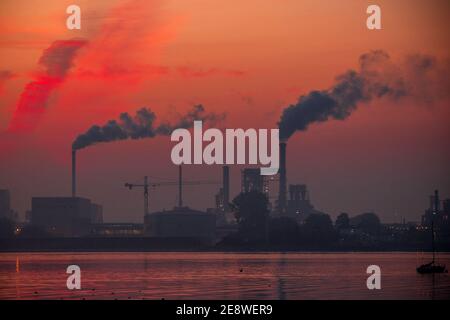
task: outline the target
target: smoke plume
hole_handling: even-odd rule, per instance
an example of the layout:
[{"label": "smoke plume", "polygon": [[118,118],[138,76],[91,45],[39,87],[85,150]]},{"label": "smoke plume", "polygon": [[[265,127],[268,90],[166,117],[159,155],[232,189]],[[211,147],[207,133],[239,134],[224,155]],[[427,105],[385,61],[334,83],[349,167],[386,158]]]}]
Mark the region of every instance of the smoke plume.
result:
[{"label": "smoke plume", "polygon": [[79,49],[87,43],[85,40],[62,40],[58,41],[54,41],[51,46],[44,50],[39,60],[39,65],[44,68],[44,71],[35,76],[35,79],[27,84],[21,94],[12,119],[9,125],[9,131],[28,131],[34,128],[34,126],[46,109],[49,100],[52,92],[64,81],[70,68],[72,67],[73,61]]},{"label": "smoke plume", "polygon": [[15,74],[8,70],[0,70],[0,94],[2,93],[4,84],[7,81],[15,77]]},{"label": "smoke plume", "polygon": [[88,129],[85,133],[79,135],[72,144],[72,150],[82,149],[97,143],[117,141],[118,140],[151,138],[159,135],[166,136],[171,134],[171,132],[177,128],[189,128],[193,126],[194,120],[201,120],[211,125],[224,119],[225,114],[206,113],[203,105],[196,105],[178,120],[172,124],[168,122],[163,122],[158,125],[155,124],[157,118],[154,112],[146,108],[139,109],[133,117],[128,113],[121,113],[118,120],[110,120],[102,126],[94,125]]},{"label": "smoke plume", "polygon": [[359,71],[350,70],[336,78],[335,84],[327,90],[314,90],[300,97],[297,103],[289,106],[283,110],[279,123],[280,133],[280,138],[285,141],[297,131],[304,131],[313,123],[325,122],[330,119],[343,120],[350,116],[360,103],[369,102],[374,99],[384,97],[395,100],[408,96],[429,104],[433,99],[440,98],[447,95],[448,81],[448,64],[441,68],[434,57],[421,55],[408,56],[401,64],[395,64],[387,53],[378,49],[359,56]]}]

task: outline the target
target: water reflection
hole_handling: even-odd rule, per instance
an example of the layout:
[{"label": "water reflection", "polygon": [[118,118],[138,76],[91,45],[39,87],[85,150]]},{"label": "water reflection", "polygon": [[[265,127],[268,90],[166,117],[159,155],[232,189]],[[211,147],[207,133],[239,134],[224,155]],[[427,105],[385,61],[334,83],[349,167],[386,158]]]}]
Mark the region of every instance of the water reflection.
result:
[{"label": "water reflection", "polygon": [[[450,295],[450,278],[448,274],[434,275],[420,275],[416,273],[417,253],[250,253],[26,253],[20,254],[0,254],[0,299],[189,299],[448,299]],[[82,290],[71,291],[66,288],[66,267],[70,264],[80,265],[82,272]],[[380,265],[382,273],[382,290],[368,290],[366,286],[366,267],[372,264]],[[441,254],[440,259],[442,263],[450,264],[450,254]]]}]

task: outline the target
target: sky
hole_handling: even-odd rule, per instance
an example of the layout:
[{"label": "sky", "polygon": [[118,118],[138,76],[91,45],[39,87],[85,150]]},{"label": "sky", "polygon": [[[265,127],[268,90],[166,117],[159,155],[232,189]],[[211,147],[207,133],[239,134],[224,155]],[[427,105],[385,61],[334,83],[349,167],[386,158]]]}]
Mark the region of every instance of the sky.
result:
[{"label": "sky", "polygon": [[[351,69],[358,70],[359,56],[373,50],[384,50],[395,64],[403,66],[408,57],[420,55],[430,57],[435,61],[437,78],[430,79],[412,75],[418,93],[394,100],[383,97],[361,102],[348,118],[311,124],[306,131],[297,131],[289,140],[287,161],[288,183],[307,183],[313,206],[335,218],[341,211],[353,215],[370,211],[377,213],[385,223],[405,220],[419,221],[433,189],[439,189],[443,197],[450,197],[450,152],[447,144],[450,137],[448,84],[450,3],[444,0],[349,1],[277,0],[214,1],[202,0],[182,1],[178,0],[118,1],[5,0],[0,3],[0,187],[11,190],[12,206],[23,217],[30,208],[32,196],[70,196],[70,153],[73,140],[95,124],[101,125],[125,112],[132,114],[142,107],[150,108],[157,116],[158,121],[173,121],[197,104],[202,104],[208,112],[227,115],[220,128],[276,128],[283,110],[313,90],[326,90],[334,85],[336,77]],[[78,194],[103,205],[105,221],[141,222],[143,218],[143,196],[141,192],[124,188],[124,182],[140,182],[146,174],[152,180],[176,180],[177,168],[171,163],[170,152],[173,145],[167,136],[150,139],[120,141],[93,145],[78,152]],[[220,185],[186,186],[184,198],[186,205],[200,209],[214,206],[214,196]],[[177,200],[176,187],[160,187],[150,190],[150,211],[173,207]],[[183,170],[186,180],[221,180],[221,166],[189,166]],[[366,26],[366,7],[374,2],[382,9],[382,30],[368,30]],[[66,25],[66,7],[75,3],[81,7],[81,30],[67,30]],[[231,166],[232,196],[240,190],[240,166]]]}]

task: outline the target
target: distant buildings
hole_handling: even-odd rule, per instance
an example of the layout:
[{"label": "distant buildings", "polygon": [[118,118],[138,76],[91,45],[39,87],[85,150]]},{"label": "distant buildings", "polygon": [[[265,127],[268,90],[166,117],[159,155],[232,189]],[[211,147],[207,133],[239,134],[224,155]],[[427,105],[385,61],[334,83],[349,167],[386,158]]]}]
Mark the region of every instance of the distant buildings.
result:
[{"label": "distant buildings", "polygon": [[292,185],[292,183],[289,187],[289,199],[287,202],[286,215],[290,217],[295,218],[299,222],[303,222],[311,214],[315,211],[314,208],[310,202],[309,197],[308,191],[306,185],[302,184],[298,184]]},{"label": "distant buildings", "polygon": [[235,223],[234,213],[230,210],[228,202],[225,199],[225,194],[222,187],[215,196],[215,208],[207,208],[206,213],[216,216],[216,227],[228,226]]},{"label": "distant buildings", "polygon": [[216,216],[212,214],[192,209],[188,207],[175,207],[174,209],[170,210],[151,213],[144,217],[144,236],[164,238],[191,238],[200,239],[206,242],[212,242],[215,238]]},{"label": "distant buildings", "polygon": [[102,207],[92,202],[88,199],[77,197],[32,197],[31,221],[32,225],[39,228],[52,235],[65,237],[84,236],[90,234],[92,224],[103,222],[102,211]]},{"label": "distant buildings", "polygon": [[9,218],[11,214],[10,201],[10,194],[9,190],[5,190],[3,189],[1,190],[0,191],[0,218]]},{"label": "distant buildings", "polygon": [[430,204],[428,209],[426,209],[424,215],[422,215],[422,226],[426,227],[430,227],[433,221],[435,228],[449,229],[450,225],[450,199],[446,199],[443,201],[440,200],[438,191],[436,190],[434,194],[429,197]]},{"label": "distant buildings", "polygon": [[0,189],[0,218],[5,218],[14,221],[18,219],[18,215],[15,211],[11,209],[11,202],[10,191],[6,189]]},{"label": "distant buildings", "polygon": [[312,214],[322,214],[324,213],[315,209],[311,202],[309,197],[309,193],[305,184],[290,184],[289,187],[289,198],[287,201],[287,206],[285,211],[281,216],[286,216],[295,219],[299,224],[303,224],[308,217]]}]

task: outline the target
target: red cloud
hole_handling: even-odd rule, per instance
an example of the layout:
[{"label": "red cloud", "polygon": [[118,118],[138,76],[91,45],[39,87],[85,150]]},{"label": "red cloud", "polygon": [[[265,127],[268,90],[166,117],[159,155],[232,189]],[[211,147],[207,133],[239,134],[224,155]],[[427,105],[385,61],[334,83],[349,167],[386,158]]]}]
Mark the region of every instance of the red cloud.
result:
[{"label": "red cloud", "polygon": [[15,132],[31,131],[45,110],[47,106],[51,93],[63,82],[66,77],[67,73],[72,66],[74,58],[78,50],[86,44],[86,40],[61,40],[53,42],[49,48],[45,49],[39,61],[39,65],[44,66],[44,72],[35,76],[35,80],[27,84],[21,94],[11,121],[9,124],[8,131]]}]

